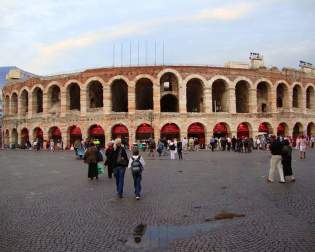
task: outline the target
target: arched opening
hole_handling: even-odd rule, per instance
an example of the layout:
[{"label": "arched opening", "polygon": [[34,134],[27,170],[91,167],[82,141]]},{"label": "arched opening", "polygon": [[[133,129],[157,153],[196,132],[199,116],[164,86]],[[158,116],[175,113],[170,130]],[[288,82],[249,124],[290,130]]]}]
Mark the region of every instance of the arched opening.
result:
[{"label": "arched opening", "polygon": [[186,89],[186,98],[187,104],[186,106],[187,112],[204,112],[204,100],[203,85],[201,80],[194,78],[195,79],[191,79],[187,84]]},{"label": "arched opening", "polygon": [[307,109],[313,109],[311,110],[315,109],[315,95],[314,88],[310,86],[310,87],[307,88],[306,93],[306,105]]},{"label": "arched opening", "polygon": [[199,123],[192,123],[188,128],[188,136],[187,134],[188,139],[191,138],[197,138],[200,146],[200,148],[205,148],[205,130],[203,124]]},{"label": "arched opening", "polygon": [[7,148],[10,144],[10,133],[8,129],[5,131],[5,144]]},{"label": "arched opening", "polygon": [[213,112],[228,112],[229,110],[229,98],[228,85],[225,80],[220,79],[215,81],[214,81],[212,85],[212,102]]},{"label": "arched opening", "polygon": [[33,92],[33,113],[42,113],[43,111],[43,91],[38,87],[36,87]]},{"label": "arched opening", "polygon": [[61,105],[61,94],[59,86],[55,85],[54,85],[50,87],[48,91],[48,112],[51,113],[60,113]]},{"label": "arched opening", "polygon": [[258,130],[259,133],[268,134],[272,134],[273,132],[272,126],[267,122],[264,122],[260,124]]},{"label": "arched opening", "polygon": [[293,89],[292,100],[292,104],[293,108],[301,108],[302,106],[302,89],[299,85],[295,85]]},{"label": "arched opening", "polygon": [[100,141],[100,146],[105,146],[105,136],[104,129],[99,125],[93,125],[89,128],[88,132],[88,135],[89,139],[93,141],[96,140]]},{"label": "arched opening", "polygon": [[15,129],[12,129],[11,138],[11,144],[12,144],[15,146],[13,147],[17,147],[18,143],[18,133],[17,129],[13,128]]},{"label": "arched opening", "polygon": [[161,130],[161,139],[171,140],[175,139],[179,140],[180,138],[180,130],[178,126],[176,124],[172,123],[167,123],[169,124],[164,125]]},{"label": "arched opening", "polygon": [[145,78],[141,78],[143,79],[138,80],[136,84],[136,110],[153,110],[153,84],[150,79]]},{"label": "arched opening", "polygon": [[7,95],[5,98],[5,108],[4,106],[5,115],[9,115],[10,113],[10,97]]},{"label": "arched opening", "polygon": [[236,106],[236,112],[239,113],[249,113],[249,90],[250,86],[248,82],[243,80],[237,83],[235,87]]},{"label": "arched opening", "polygon": [[27,128],[23,128],[21,131],[21,145],[23,149],[23,147],[25,148],[27,144],[30,144],[29,137],[29,132]]},{"label": "arched opening", "polygon": [[213,136],[218,138],[222,137],[226,137],[230,136],[230,129],[228,125],[228,124],[222,122],[218,122],[220,123],[217,123],[213,129]]},{"label": "arched opening", "polygon": [[71,83],[67,88],[67,110],[76,110],[80,111],[80,88],[78,84],[76,83]]},{"label": "arched opening", "polygon": [[285,84],[281,83],[277,86],[276,95],[277,98],[276,102],[277,108],[289,108],[289,92],[288,88]]},{"label": "arched opening", "polygon": [[282,137],[286,136],[290,136],[289,135],[288,125],[285,123],[280,123],[277,128],[277,136],[282,136]]},{"label": "arched opening", "polygon": [[39,141],[40,145],[40,148],[43,148],[44,139],[43,136],[43,130],[41,128],[37,127],[33,130],[33,141],[37,141],[35,142]]},{"label": "arched opening", "polygon": [[300,123],[296,123],[293,128],[293,134],[292,134],[294,138],[301,136],[305,135],[304,134],[303,125]]},{"label": "arched opening", "polygon": [[27,90],[23,90],[23,91],[20,97],[21,106],[20,111],[21,109],[21,115],[24,116],[28,113],[28,104],[29,106],[28,92]]},{"label": "arched opening", "polygon": [[123,144],[127,146],[129,146],[129,132],[127,128],[127,127],[122,124],[116,124],[112,129],[112,138],[113,140],[117,138],[121,138]]},{"label": "arched opening", "polygon": [[136,131],[136,140],[139,141],[147,141],[151,138],[152,139],[154,139],[154,130],[151,125],[144,123],[139,126],[138,127]]},{"label": "arched opening", "polygon": [[90,108],[99,108],[103,107],[103,88],[102,84],[98,81],[93,81],[89,83],[88,88],[89,107]]},{"label": "arched opening", "polygon": [[161,112],[179,112],[178,100],[177,97],[171,94],[167,94],[161,98]]},{"label": "arched opening", "polygon": [[62,140],[62,136],[61,131],[58,127],[54,126],[56,127],[51,127],[49,130],[48,134],[49,140],[54,142],[54,144],[61,144]]},{"label": "arched opening", "polygon": [[164,93],[165,92],[175,92],[177,95],[178,91],[178,80],[175,74],[169,72],[169,73],[162,74],[164,75],[160,78],[160,83],[161,97]]},{"label": "arched opening", "polygon": [[128,112],[128,86],[124,80],[120,79],[114,81],[111,86],[111,93],[112,111],[115,112]]},{"label": "arched opening", "polygon": [[13,94],[11,98],[11,111],[12,115],[16,115],[18,112],[18,97],[16,93],[13,93]]},{"label": "arched opening", "polygon": [[81,142],[82,138],[82,134],[81,130],[78,126],[75,125],[71,126],[68,130],[69,134],[70,146],[75,144],[78,140],[79,141]]},{"label": "arched opening", "polygon": [[240,123],[237,128],[237,138],[247,138],[251,137],[251,127],[248,123],[244,122],[242,123]]},{"label": "arched opening", "polygon": [[270,104],[270,98],[269,100],[270,94],[270,88],[268,83],[266,82],[260,82],[257,87],[257,112],[270,112],[271,108]]},{"label": "arched opening", "polygon": [[315,124],[311,122],[311,123],[308,124],[307,129],[307,135],[310,136],[315,136]]}]

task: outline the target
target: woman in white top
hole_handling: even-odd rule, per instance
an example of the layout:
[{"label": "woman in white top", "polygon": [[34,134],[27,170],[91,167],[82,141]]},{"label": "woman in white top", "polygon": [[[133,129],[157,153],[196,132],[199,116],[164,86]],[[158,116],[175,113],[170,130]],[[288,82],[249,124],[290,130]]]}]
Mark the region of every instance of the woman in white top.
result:
[{"label": "woman in white top", "polygon": [[145,162],[142,156],[139,155],[139,151],[136,147],[134,150],[133,148],[133,153],[132,157],[130,157],[128,165],[128,168],[131,169],[132,174],[134,182],[135,194],[137,200],[139,200],[141,195],[140,195],[142,187],[141,188],[142,173],[144,169],[145,163]]}]

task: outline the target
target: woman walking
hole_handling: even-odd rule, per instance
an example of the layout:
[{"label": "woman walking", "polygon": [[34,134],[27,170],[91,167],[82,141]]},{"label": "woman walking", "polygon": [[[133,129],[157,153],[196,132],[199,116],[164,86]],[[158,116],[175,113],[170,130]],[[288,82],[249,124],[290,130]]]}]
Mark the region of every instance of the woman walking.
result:
[{"label": "woman walking", "polygon": [[289,182],[294,182],[295,180],[292,170],[292,149],[288,140],[284,140],[283,142],[282,153],[281,152],[282,159],[282,163],[285,180]]},{"label": "woman walking", "polygon": [[304,136],[302,136],[299,141],[299,147],[298,145],[300,154],[300,159],[305,159],[306,155],[306,152],[307,142]]},{"label": "woman walking", "polygon": [[91,147],[89,147],[84,156],[84,162],[88,164],[88,179],[89,177],[92,181],[94,178],[98,179],[98,174],[97,163],[102,160],[100,160],[101,155],[96,147],[94,143],[91,143]]},{"label": "woman walking", "polygon": [[141,195],[141,187],[142,173],[144,169],[145,163],[145,162],[142,156],[139,155],[139,151],[136,147],[133,151],[133,156],[129,159],[128,168],[131,169],[132,176],[133,176],[135,192],[135,196],[137,200],[139,200]]},{"label": "woman walking", "polygon": [[107,166],[108,170],[108,178],[112,179],[113,169],[114,161],[113,157],[114,153],[114,146],[113,142],[109,142],[108,145],[108,146],[105,153],[106,157],[105,166]]}]

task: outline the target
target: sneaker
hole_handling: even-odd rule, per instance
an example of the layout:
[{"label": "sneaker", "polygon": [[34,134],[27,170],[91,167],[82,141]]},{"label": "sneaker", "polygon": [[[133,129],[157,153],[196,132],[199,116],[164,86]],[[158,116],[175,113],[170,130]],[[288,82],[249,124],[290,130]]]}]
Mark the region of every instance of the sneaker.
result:
[{"label": "sneaker", "polygon": [[136,200],[139,200],[140,198],[140,196],[136,196]]}]

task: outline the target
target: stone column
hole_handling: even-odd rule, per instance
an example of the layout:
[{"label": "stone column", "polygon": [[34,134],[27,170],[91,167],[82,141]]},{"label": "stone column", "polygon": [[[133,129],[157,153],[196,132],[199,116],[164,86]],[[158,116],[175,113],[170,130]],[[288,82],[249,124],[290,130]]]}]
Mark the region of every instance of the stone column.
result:
[{"label": "stone column", "polygon": [[136,108],[135,91],[135,83],[132,81],[130,81],[128,85],[128,112],[131,113],[135,113]]},{"label": "stone column", "polygon": [[29,93],[28,98],[28,119],[31,119],[33,114],[33,97],[32,93]]},{"label": "stone column", "polygon": [[212,113],[212,96],[211,89],[209,88],[205,88],[204,91],[204,99],[203,97],[204,101],[203,100],[204,107],[204,112],[207,113]]},{"label": "stone column", "polygon": [[154,113],[160,113],[160,86],[158,81],[156,79],[153,84],[153,109]]},{"label": "stone column", "polygon": [[[300,105],[302,105],[301,109],[302,113],[306,114],[305,113],[307,112],[306,103],[306,90],[302,90],[302,104]],[[306,130],[305,132],[307,132]]]},{"label": "stone column", "polygon": [[80,90],[80,110],[81,114],[80,112],[81,117],[86,117],[88,103],[87,98],[88,100],[87,93],[87,92],[85,88],[84,88]]},{"label": "stone column", "polygon": [[103,86],[103,103],[104,107],[103,108],[103,112],[106,114],[110,114],[112,110],[111,107],[112,106],[112,102],[111,91],[110,86],[106,85],[107,86]]},{"label": "stone column", "polygon": [[64,150],[66,147],[66,146],[70,145],[70,138],[68,134],[67,128],[65,127],[61,127],[60,130],[61,130],[63,145]]},{"label": "stone column", "polygon": [[250,89],[249,92],[249,112],[252,113],[257,113],[257,94],[256,89]]},{"label": "stone column", "polygon": [[179,81],[179,93],[178,97],[179,101],[178,100],[179,104],[179,111],[182,115],[183,114],[187,113],[187,109],[186,104],[187,104],[186,93],[186,83],[185,86],[183,81]]},{"label": "stone column", "polygon": [[48,94],[47,92],[43,92],[43,116],[46,117],[47,117],[48,109]]},{"label": "stone column", "polygon": [[271,111],[272,113],[276,113],[277,111],[277,101],[276,103],[277,99],[277,94],[275,89],[274,91],[274,87],[272,87],[271,92],[271,101],[269,102],[270,104]]},{"label": "stone column", "polygon": [[60,110],[60,115],[61,117],[65,117],[66,112],[67,110],[67,106],[66,108],[67,104],[66,105],[67,101],[67,97],[66,90],[65,90],[62,88],[60,92],[60,107],[61,105]]},{"label": "stone column", "polygon": [[229,113],[235,114],[236,112],[236,101],[235,88],[230,88],[229,91]]}]

